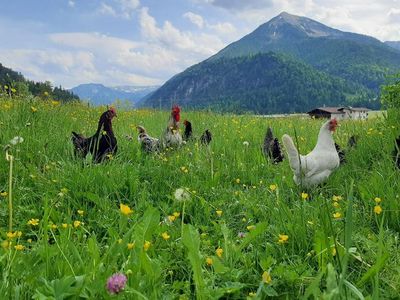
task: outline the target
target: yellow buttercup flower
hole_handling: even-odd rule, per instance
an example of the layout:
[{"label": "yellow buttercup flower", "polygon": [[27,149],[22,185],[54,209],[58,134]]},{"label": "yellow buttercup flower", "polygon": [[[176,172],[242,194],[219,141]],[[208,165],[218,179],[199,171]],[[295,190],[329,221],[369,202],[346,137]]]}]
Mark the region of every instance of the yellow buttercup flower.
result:
[{"label": "yellow buttercup flower", "polygon": [[19,245],[15,245],[14,247],[17,251],[21,251],[24,250],[25,247],[23,245],[17,244]]},{"label": "yellow buttercup flower", "polygon": [[77,220],[73,222],[73,226],[76,228],[77,228],[81,225],[81,221],[80,221]]},{"label": "yellow buttercup flower", "polygon": [[169,215],[168,218],[169,221],[172,222],[176,220],[176,217],[173,215]]},{"label": "yellow buttercup flower", "polygon": [[37,226],[39,225],[39,219],[32,219],[27,222],[28,225]]},{"label": "yellow buttercup flower", "polygon": [[374,212],[377,214],[381,214],[382,213],[382,209],[380,205],[376,205],[374,208]]},{"label": "yellow buttercup flower", "polygon": [[223,253],[223,249],[221,248],[217,248],[216,251],[216,255],[220,258],[222,258]]},{"label": "yellow buttercup flower", "polygon": [[77,213],[81,216],[85,215],[84,214],[84,211],[82,210],[77,210]]},{"label": "yellow buttercup flower", "polygon": [[283,243],[287,243],[288,241],[289,236],[284,234],[279,234],[279,238],[278,243],[283,244]]},{"label": "yellow buttercup flower", "polygon": [[180,212],[174,212],[173,215],[174,216],[177,218],[180,216]]},{"label": "yellow buttercup flower", "polygon": [[221,210],[216,210],[216,213],[218,217],[221,217],[223,213],[223,211]]},{"label": "yellow buttercup flower", "polygon": [[5,197],[9,196],[8,195],[8,193],[4,191],[0,193],[0,196]]},{"label": "yellow buttercup flower", "polygon": [[341,213],[339,212],[337,212],[333,214],[333,216],[336,220],[337,219],[341,217]]},{"label": "yellow buttercup flower", "polygon": [[133,213],[133,209],[132,211],[131,208],[127,205],[125,205],[121,203],[120,205],[120,209],[121,213],[127,216],[128,216]]},{"label": "yellow buttercup flower", "polygon": [[127,246],[128,250],[132,250],[135,246],[135,242],[131,243],[128,243]]},{"label": "yellow buttercup flower", "polygon": [[267,284],[271,283],[272,279],[270,273],[266,271],[264,271],[264,273],[262,275],[262,281]]},{"label": "yellow buttercup flower", "polygon": [[10,244],[8,240],[5,240],[1,242],[1,244],[2,248],[7,249],[9,248]]},{"label": "yellow buttercup flower", "polygon": [[255,225],[250,225],[246,227],[248,231],[254,230],[256,227]]},{"label": "yellow buttercup flower", "polygon": [[334,195],[332,198],[332,200],[336,202],[342,200],[342,198],[343,197]]},{"label": "yellow buttercup flower", "polygon": [[210,266],[213,264],[213,259],[211,257],[207,257],[206,260],[207,265]]},{"label": "yellow buttercup flower", "polygon": [[161,235],[164,240],[166,240],[170,239],[170,235],[166,232],[163,232]]},{"label": "yellow buttercup flower", "polygon": [[277,189],[277,185],[275,184],[271,184],[269,187],[269,188],[272,192],[276,190]]},{"label": "yellow buttercup flower", "polygon": [[33,106],[31,106],[31,110],[33,113],[37,112],[37,108]]},{"label": "yellow buttercup flower", "polygon": [[60,226],[62,226],[63,229],[64,227],[64,229],[68,227],[68,224],[64,223]]},{"label": "yellow buttercup flower", "polygon": [[382,201],[381,198],[377,197],[373,200],[377,203],[375,204],[378,204]]},{"label": "yellow buttercup flower", "polygon": [[301,198],[304,200],[307,200],[309,197],[310,196],[306,193],[302,192],[301,194]]},{"label": "yellow buttercup flower", "polygon": [[143,247],[144,251],[148,251],[149,247],[150,249],[151,243],[150,241],[146,241],[145,240],[144,245]]},{"label": "yellow buttercup flower", "polygon": [[238,178],[234,181],[238,184],[240,184],[240,179]]}]

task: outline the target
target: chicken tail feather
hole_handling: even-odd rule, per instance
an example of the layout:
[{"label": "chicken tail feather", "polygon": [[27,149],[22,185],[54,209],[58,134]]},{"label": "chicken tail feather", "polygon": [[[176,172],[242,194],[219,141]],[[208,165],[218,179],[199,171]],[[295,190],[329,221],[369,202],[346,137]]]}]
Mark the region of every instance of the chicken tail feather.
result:
[{"label": "chicken tail feather", "polygon": [[294,144],[292,139],[289,135],[285,134],[284,134],[282,138],[282,142],[283,142],[285,148],[288,155],[289,163],[292,169],[295,170],[299,170],[299,164],[300,166],[299,158],[299,154],[297,149]]}]

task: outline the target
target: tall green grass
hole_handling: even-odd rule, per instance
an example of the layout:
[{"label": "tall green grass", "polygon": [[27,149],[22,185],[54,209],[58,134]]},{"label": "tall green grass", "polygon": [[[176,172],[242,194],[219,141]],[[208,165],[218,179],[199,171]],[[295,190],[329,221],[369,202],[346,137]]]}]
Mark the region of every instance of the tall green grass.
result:
[{"label": "tall green grass", "polygon": [[[143,125],[152,136],[161,136],[168,119],[169,112],[119,110],[113,125],[120,151],[108,163],[92,164],[89,158],[83,161],[74,157],[70,138],[72,130],[88,135],[94,134],[98,119],[104,108],[89,108],[79,104],[57,105],[50,103],[1,99],[0,104],[0,144],[5,147],[14,136],[23,136],[24,142],[8,149],[14,160],[12,179],[13,231],[21,231],[23,235],[9,238],[9,162],[2,153],[0,160],[0,190],[4,192],[0,202],[0,267],[2,271],[0,294],[12,299],[38,299],[111,298],[105,287],[107,278],[118,271],[127,274],[129,282],[119,298],[132,299],[235,299],[276,297],[282,299],[305,298],[347,299],[364,298],[378,299],[397,298],[400,292],[398,241],[400,228],[399,207],[399,171],[395,169],[390,154],[394,146],[394,138],[399,132],[398,124],[390,119],[376,118],[366,121],[342,121],[334,137],[344,147],[349,136],[356,134],[360,138],[357,147],[347,152],[347,162],[337,170],[324,185],[305,191],[294,184],[287,160],[278,165],[271,164],[262,156],[261,147],[266,129],[270,125],[277,137],[297,132],[301,153],[307,153],[315,144],[322,121],[298,118],[269,119],[248,115],[238,116],[182,111],[182,118],[192,122],[197,138],[207,128],[214,134],[209,150],[194,141],[177,150],[169,150],[159,155],[147,155],[141,152],[134,126]],[[177,188],[185,188],[191,198],[184,202],[175,200],[174,193]],[[118,208],[121,202],[135,211],[127,217]],[[378,215],[374,211],[376,197],[381,198],[382,213]],[[263,283],[262,275],[266,270],[273,280]],[[332,196],[342,196],[337,207],[333,206]],[[38,226],[27,225],[30,219],[39,219]],[[280,235],[288,235],[288,241],[279,243]],[[170,218],[175,212],[180,214],[173,222]],[[219,247],[224,251],[220,258],[216,252]],[[171,237],[165,240],[161,235],[166,232]],[[305,200],[300,196],[304,192],[310,196]],[[15,245],[21,245],[24,250],[16,250]],[[213,261],[211,265],[206,263],[207,257]],[[273,184],[277,186],[276,191],[269,188]]]}]

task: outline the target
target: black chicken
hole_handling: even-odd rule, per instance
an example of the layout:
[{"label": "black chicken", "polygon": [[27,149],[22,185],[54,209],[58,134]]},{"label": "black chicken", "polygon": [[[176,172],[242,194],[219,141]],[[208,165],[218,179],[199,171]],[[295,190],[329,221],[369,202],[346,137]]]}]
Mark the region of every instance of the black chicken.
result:
[{"label": "black chicken", "polygon": [[114,108],[110,108],[100,116],[98,127],[96,133],[92,136],[87,138],[81,134],[75,133],[77,132],[72,132],[72,140],[74,147],[74,152],[76,156],[84,158],[89,153],[91,153],[95,162],[97,163],[103,161],[108,155],[117,153],[117,140],[113,133],[112,126],[112,119],[116,116],[116,112]]},{"label": "black chicken", "polygon": [[396,140],[395,148],[393,152],[393,158],[395,162],[395,164],[400,170],[400,135]]},{"label": "black chicken", "polygon": [[356,147],[358,138],[357,136],[351,136],[348,141],[347,146],[347,150],[342,149],[337,143],[335,143],[335,147],[340,159],[340,164],[342,164],[346,162],[346,151]]},{"label": "black chicken", "polygon": [[191,121],[190,123],[188,120],[184,120],[185,131],[184,132],[183,139],[184,141],[188,141],[192,139],[193,137],[193,133]]},{"label": "black chicken", "polygon": [[282,161],[283,161],[284,157],[278,139],[273,136],[272,130],[269,126],[268,128],[264,139],[263,150],[264,156],[268,159],[272,160],[273,163],[276,164]]},{"label": "black chicken", "polygon": [[200,140],[201,144],[205,145],[209,145],[212,140],[212,134],[207,128],[204,133],[201,135]]}]

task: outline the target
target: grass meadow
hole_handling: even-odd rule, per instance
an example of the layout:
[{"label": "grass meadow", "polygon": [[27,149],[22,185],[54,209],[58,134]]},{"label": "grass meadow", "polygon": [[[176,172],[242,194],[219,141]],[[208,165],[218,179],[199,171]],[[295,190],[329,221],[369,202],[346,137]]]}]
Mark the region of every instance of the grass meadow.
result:
[{"label": "grass meadow", "polygon": [[[345,147],[349,136],[356,134],[360,138],[357,147],[347,152],[347,163],[339,167],[322,187],[306,190],[294,184],[288,161],[274,166],[262,156],[261,147],[267,127],[271,126],[275,135],[280,138],[285,132],[293,137],[296,130],[301,153],[307,153],[315,145],[319,129],[323,121],[306,118],[265,118],[249,115],[222,115],[209,112],[181,112],[181,118],[191,120],[197,138],[207,127],[213,134],[213,140],[208,149],[194,141],[179,149],[165,151],[159,155],[143,154],[137,140],[135,125],[143,125],[152,136],[160,136],[167,123],[169,112],[162,111],[118,109],[112,125],[120,146],[118,152],[108,163],[92,164],[89,157],[83,161],[74,157],[71,139],[71,130],[90,136],[95,132],[99,116],[106,108],[90,108],[84,105],[36,101],[32,99],[16,100],[0,99],[0,144],[3,148],[16,136],[23,137],[23,142],[12,146],[0,154],[0,268],[2,277],[0,288],[2,299],[327,299],[398,299],[400,292],[400,254],[399,250],[400,214],[400,173],[394,167],[391,155],[399,128],[395,121],[381,117],[363,121],[342,121],[334,136],[336,142]],[[106,288],[107,279],[115,273],[126,274],[127,280],[124,290],[117,294],[110,294]]]}]

